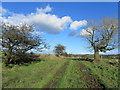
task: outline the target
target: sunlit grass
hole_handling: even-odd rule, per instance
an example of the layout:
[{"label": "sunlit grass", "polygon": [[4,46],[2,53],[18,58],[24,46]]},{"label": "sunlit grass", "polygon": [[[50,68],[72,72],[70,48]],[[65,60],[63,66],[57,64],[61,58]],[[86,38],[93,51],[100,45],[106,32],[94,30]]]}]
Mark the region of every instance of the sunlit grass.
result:
[{"label": "sunlit grass", "polygon": [[82,74],[80,70],[80,67],[77,66],[77,63],[79,63],[79,61],[76,61],[70,60],[69,65],[68,64],[67,69],[65,73],[64,74],[64,75],[58,83],[57,88],[85,88],[84,85],[84,81],[81,81],[80,77],[81,78],[82,78]]},{"label": "sunlit grass", "polygon": [[[117,88],[118,86],[118,67],[111,65],[108,63],[103,63],[105,62],[99,63],[92,63],[84,61],[81,62],[83,63],[89,68],[90,68],[92,74],[98,77],[99,79],[106,87],[111,88]],[[107,61],[106,59],[105,61]],[[110,59],[109,61],[111,61]]]},{"label": "sunlit grass", "polygon": [[9,69],[4,67],[3,70],[3,87],[16,88],[16,87],[19,88],[26,88],[35,87],[35,85],[39,83],[43,80],[49,76],[47,75],[51,75],[51,73],[56,71],[57,69],[58,68],[59,68],[62,63],[62,61],[60,64],[60,61],[54,60],[45,60],[47,61],[37,62],[39,63],[34,63],[28,66],[16,66],[11,69],[9,67]]},{"label": "sunlit grass", "polygon": [[33,63],[28,65],[29,66],[21,65],[22,66],[16,65],[12,68],[5,67],[4,63],[3,65],[2,63],[2,80],[3,88],[41,88],[43,87],[53,80],[56,80],[55,76],[58,71],[63,67],[66,62],[68,63],[64,73],[59,76],[60,78],[58,79],[55,87],[58,88],[86,88],[86,81],[82,79],[84,75],[82,71],[79,69],[82,68],[78,65],[81,63],[85,65],[95,78],[99,79],[101,83],[105,85],[105,87],[111,88],[115,88],[118,87],[118,65],[112,65],[107,62],[115,62],[117,61],[109,60],[103,60],[102,63],[92,63],[88,61],[71,60],[74,58],[64,58],[48,55],[41,55],[42,61]]}]

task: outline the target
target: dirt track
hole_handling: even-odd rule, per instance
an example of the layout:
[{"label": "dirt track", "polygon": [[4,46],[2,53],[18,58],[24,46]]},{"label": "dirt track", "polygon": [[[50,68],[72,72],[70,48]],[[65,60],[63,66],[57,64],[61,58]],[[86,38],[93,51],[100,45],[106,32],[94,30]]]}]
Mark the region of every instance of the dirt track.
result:
[{"label": "dirt track", "polygon": [[[84,73],[82,73],[83,75],[82,79],[81,77],[80,79],[84,81],[85,81],[86,85],[86,88],[105,88],[105,87],[96,77],[92,75],[87,67],[81,63],[77,63],[77,66],[79,66],[81,71]],[[85,70],[86,70],[86,71],[85,72]]]},{"label": "dirt track", "polygon": [[[80,62],[76,64],[80,69],[80,70],[83,75],[83,77],[79,79],[85,82],[85,88],[105,88],[105,87],[96,77],[92,75],[87,67]],[[56,86],[58,82],[59,79],[61,78],[65,71],[68,64],[69,64],[67,61],[57,72],[54,76],[55,79],[50,81],[49,83],[43,86],[43,88],[56,88]],[[85,70],[87,71],[82,71]]]},{"label": "dirt track", "polygon": [[57,72],[54,76],[55,79],[49,82],[49,83],[42,87],[45,88],[55,88],[58,81],[62,76],[64,73],[68,64],[68,62],[66,62]]}]

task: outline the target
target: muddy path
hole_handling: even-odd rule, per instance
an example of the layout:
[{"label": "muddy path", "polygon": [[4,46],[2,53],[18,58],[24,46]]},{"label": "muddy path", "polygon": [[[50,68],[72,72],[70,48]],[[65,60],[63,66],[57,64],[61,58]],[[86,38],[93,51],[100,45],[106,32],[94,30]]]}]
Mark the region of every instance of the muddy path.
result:
[{"label": "muddy path", "polygon": [[105,88],[105,86],[100,82],[98,78],[91,74],[90,69],[89,71],[89,67],[88,69],[84,64],[80,63],[77,63],[77,66],[80,67],[81,73],[82,71],[83,77],[79,79],[82,80],[85,82],[85,88]]},{"label": "muddy path", "polygon": [[49,83],[43,86],[43,88],[56,88],[57,83],[60,78],[61,78],[64,73],[66,69],[68,64],[70,63],[66,62],[64,64],[57,72],[54,76],[55,79],[50,81]]}]

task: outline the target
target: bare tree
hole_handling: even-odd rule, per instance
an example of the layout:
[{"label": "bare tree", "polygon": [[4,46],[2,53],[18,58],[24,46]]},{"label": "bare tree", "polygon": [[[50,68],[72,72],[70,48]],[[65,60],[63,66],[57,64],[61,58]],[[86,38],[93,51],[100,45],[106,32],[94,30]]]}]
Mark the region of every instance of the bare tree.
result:
[{"label": "bare tree", "polygon": [[90,24],[89,28],[85,29],[86,35],[84,35],[80,34],[83,36],[87,39],[90,44],[91,48],[92,47],[94,51],[94,58],[95,60],[99,60],[100,59],[99,52],[104,52],[112,50],[116,48],[117,46],[117,42],[118,44],[117,39],[118,23],[116,19],[112,18],[105,18],[100,22],[94,23],[90,23]]}]

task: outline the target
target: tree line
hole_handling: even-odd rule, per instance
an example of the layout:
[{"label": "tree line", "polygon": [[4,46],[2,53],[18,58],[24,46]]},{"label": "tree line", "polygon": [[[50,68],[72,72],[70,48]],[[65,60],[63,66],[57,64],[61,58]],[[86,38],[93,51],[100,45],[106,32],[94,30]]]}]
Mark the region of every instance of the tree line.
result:
[{"label": "tree line", "polygon": [[[1,44],[3,48],[2,49],[5,56],[4,61],[6,65],[7,66],[12,63],[15,64],[19,64],[27,62],[36,61],[40,61],[37,55],[33,53],[28,53],[28,51],[35,49],[40,51],[43,49],[48,48],[48,46],[43,38],[39,35],[33,34],[35,30],[34,30],[32,25],[25,24],[21,25],[11,25],[7,23],[3,23],[0,27],[1,29],[2,27],[2,37],[0,37],[2,40],[2,44]],[[112,18],[103,18],[100,23],[90,23],[89,25],[90,29],[86,29],[86,32],[89,33],[88,36],[84,36],[90,45],[90,46],[94,51],[94,58],[96,61],[101,59],[100,58],[99,52],[104,52],[109,51],[115,49],[117,44],[116,43],[116,37],[118,28],[118,24],[116,19]],[[60,55],[69,56],[65,51],[66,47],[63,45],[59,44],[55,46],[54,53],[55,51],[56,56],[62,56]],[[91,32],[90,30],[91,28]]]}]

